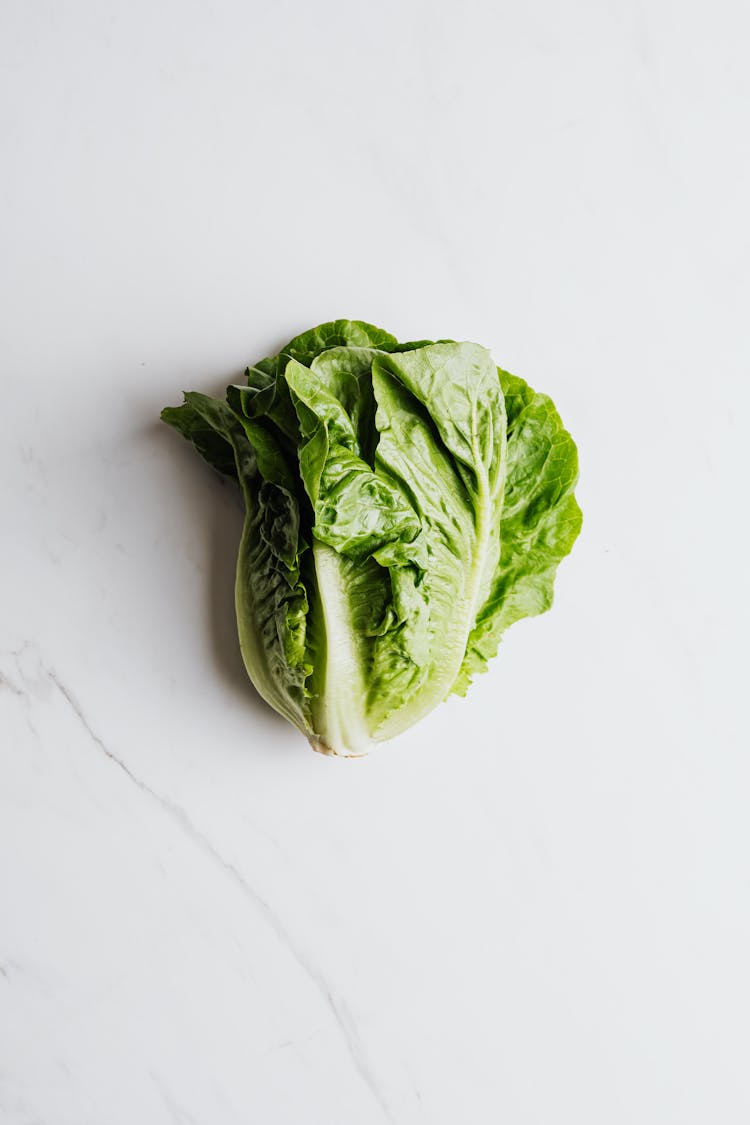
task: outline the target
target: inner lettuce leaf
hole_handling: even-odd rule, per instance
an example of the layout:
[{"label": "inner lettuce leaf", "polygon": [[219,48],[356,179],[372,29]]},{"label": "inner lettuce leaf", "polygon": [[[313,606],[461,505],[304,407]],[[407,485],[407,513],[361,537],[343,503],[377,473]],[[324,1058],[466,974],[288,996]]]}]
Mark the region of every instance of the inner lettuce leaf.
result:
[{"label": "inner lettuce leaf", "polygon": [[488,352],[477,344],[423,341],[401,344],[387,332],[362,322],[338,320],[299,335],[277,354],[247,368],[245,385],[228,387],[225,401],[190,392],[182,406],[164,409],[161,417],[185,436],[215,469],[238,480],[247,512],[239,552],[235,595],[240,644],[248,674],[264,699],[306,735],[315,749],[336,755],[358,756],[410,727],[452,692],[464,695],[474,674],[485,670],[509,624],[550,607],[555,570],[578,536],[582,517],[573,493],[578,474],[577,450],[550,400],[495,365]]}]

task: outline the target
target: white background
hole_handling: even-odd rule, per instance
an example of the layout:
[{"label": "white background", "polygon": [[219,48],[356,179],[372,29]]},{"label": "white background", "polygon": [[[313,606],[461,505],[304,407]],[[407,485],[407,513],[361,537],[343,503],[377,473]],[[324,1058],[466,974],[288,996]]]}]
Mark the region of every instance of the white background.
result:
[{"label": "white background", "polygon": [[[543,3],[145,2],[5,0],[0,9],[2,607],[0,611],[0,1119],[4,1125],[741,1125],[750,1120],[747,428],[750,294],[748,9],[744,1],[599,0]],[[512,628],[490,673],[403,738],[362,762],[324,760],[258,702],[245,678],[234,637],[232,574],[241,515],[235,497],[157,417],[185,389],[216,391],[297,332],[336,316],[369,319],[404,338],[446,336],[486,343],[500,363],[552,395],[580,447],[584,534],[560,571],[554,612]]]}]

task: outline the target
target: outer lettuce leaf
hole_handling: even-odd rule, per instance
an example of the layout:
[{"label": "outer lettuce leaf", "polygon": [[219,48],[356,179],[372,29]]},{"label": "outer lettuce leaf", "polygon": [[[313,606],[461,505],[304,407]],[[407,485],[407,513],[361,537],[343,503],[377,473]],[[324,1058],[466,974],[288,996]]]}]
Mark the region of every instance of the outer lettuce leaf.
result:
[{"label": "outer lettuce leaf", "polygon": [[[161,419],[174,428],[193,444],[206,461],[221,473],[237,479],[237,469],[235,453],[236,438],[241,436],[241,430],[223,402],[195,392],[185,393],[183,404],[177,407],[165,407],[161,413]],[[229,428],[233,429],[233,437],[228,436]]]},{"label": "outer lettuce leaf", "polygon": [[452,690],[464,696],[474,674],[485,671],[489,660],[495,656],[503,632],[518,619],[542,613],[552,606],[554,578],[559,562],[569,553],[581,529],[582,515],[573,493],[578,477],[578,453],[574,442],[564,427],[551,399],[535,392],[521,379],[498,368],[505,398],[508,434],[505,500],[500,525],[501,554],[488,595],[477,614],[476,624],[469,639],[464,661]]},{"label": "outer lettuce leaf", "polygon": [[496,532],[502,508],[505,460],[505,410],[497,371],[487,351],[474,344],[438,343],[409,352],[377,356],[373,365],[373,384],[378,407],[376,423],[380,436],[375,462],[378,471],[398,484],[419,513],[426,556],[422,579],[415,587],[400,573],[393,575],[395,597],[413,610],[400,633],[385,636],[379,641],[372,682],[370,708],[378,719],[374,737],[384,740],[406,729],[445,698],[459,672],[476,615],[498,562],[499,546]]},{"label": "outer lettuce leaf", "polygon": [[[187,393],[183,406],[163,410],[161,418],[191,440],[213,466],[238,479],[245,502],[245,521],[239,550],[235,593],[240,646],[249,676],[258,691],[268,703],[308,735],[312,733],[309,701],[306,685],[311,669],[307,640],[308,597],[299,566],[306,545],[300,533],[300,509],[294,491],[294,475],[273,435],[260,424],[240,419],[226,403],[197,393]],[[229,457],[234,460],[234,472],[230,468]]]}]

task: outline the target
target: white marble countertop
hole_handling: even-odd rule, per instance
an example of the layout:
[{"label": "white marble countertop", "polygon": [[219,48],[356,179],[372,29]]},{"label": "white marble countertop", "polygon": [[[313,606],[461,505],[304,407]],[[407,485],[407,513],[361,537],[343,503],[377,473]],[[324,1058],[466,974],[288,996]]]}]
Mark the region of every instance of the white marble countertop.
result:
[{"label": "white marble countertop", "polygon": [[[203,3],[6,0],[0,11],[2,635],[0,639],[0,1120],[6,1125],[745,1125],[750,1118],[747,644],[747,443],[749,338],[748,8],[739,2],[519,4]],[[234,495],[156,418],[186,388],[216,391],[295,332],[340,315],[368,319],[406,338],[447,335],[486,343],[501,363],[552,395],[581,448],[584,535],[560,573],[553,613],[512,628],[489,674],[406,736],[362,762],[325,760],[259,702],[245,678],[235,641],[231,583],[241,513]]]}]

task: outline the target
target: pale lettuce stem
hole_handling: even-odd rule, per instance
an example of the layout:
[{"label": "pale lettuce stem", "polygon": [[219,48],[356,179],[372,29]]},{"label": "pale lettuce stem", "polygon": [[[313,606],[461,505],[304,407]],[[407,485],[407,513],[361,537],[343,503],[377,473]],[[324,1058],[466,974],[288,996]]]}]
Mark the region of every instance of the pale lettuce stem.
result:
[{"label": "pale lettuce stem", "polygon": [[313,706],[314,726],[320,751],[344,756],[360,756],[372,749],[372,738],[365,719],[366,686],[352,622],[346,587],[342,580],[340,559],[335,550],[315,540],[313,546],[313,557],[325,632],[325,647],[323,689]]}]

